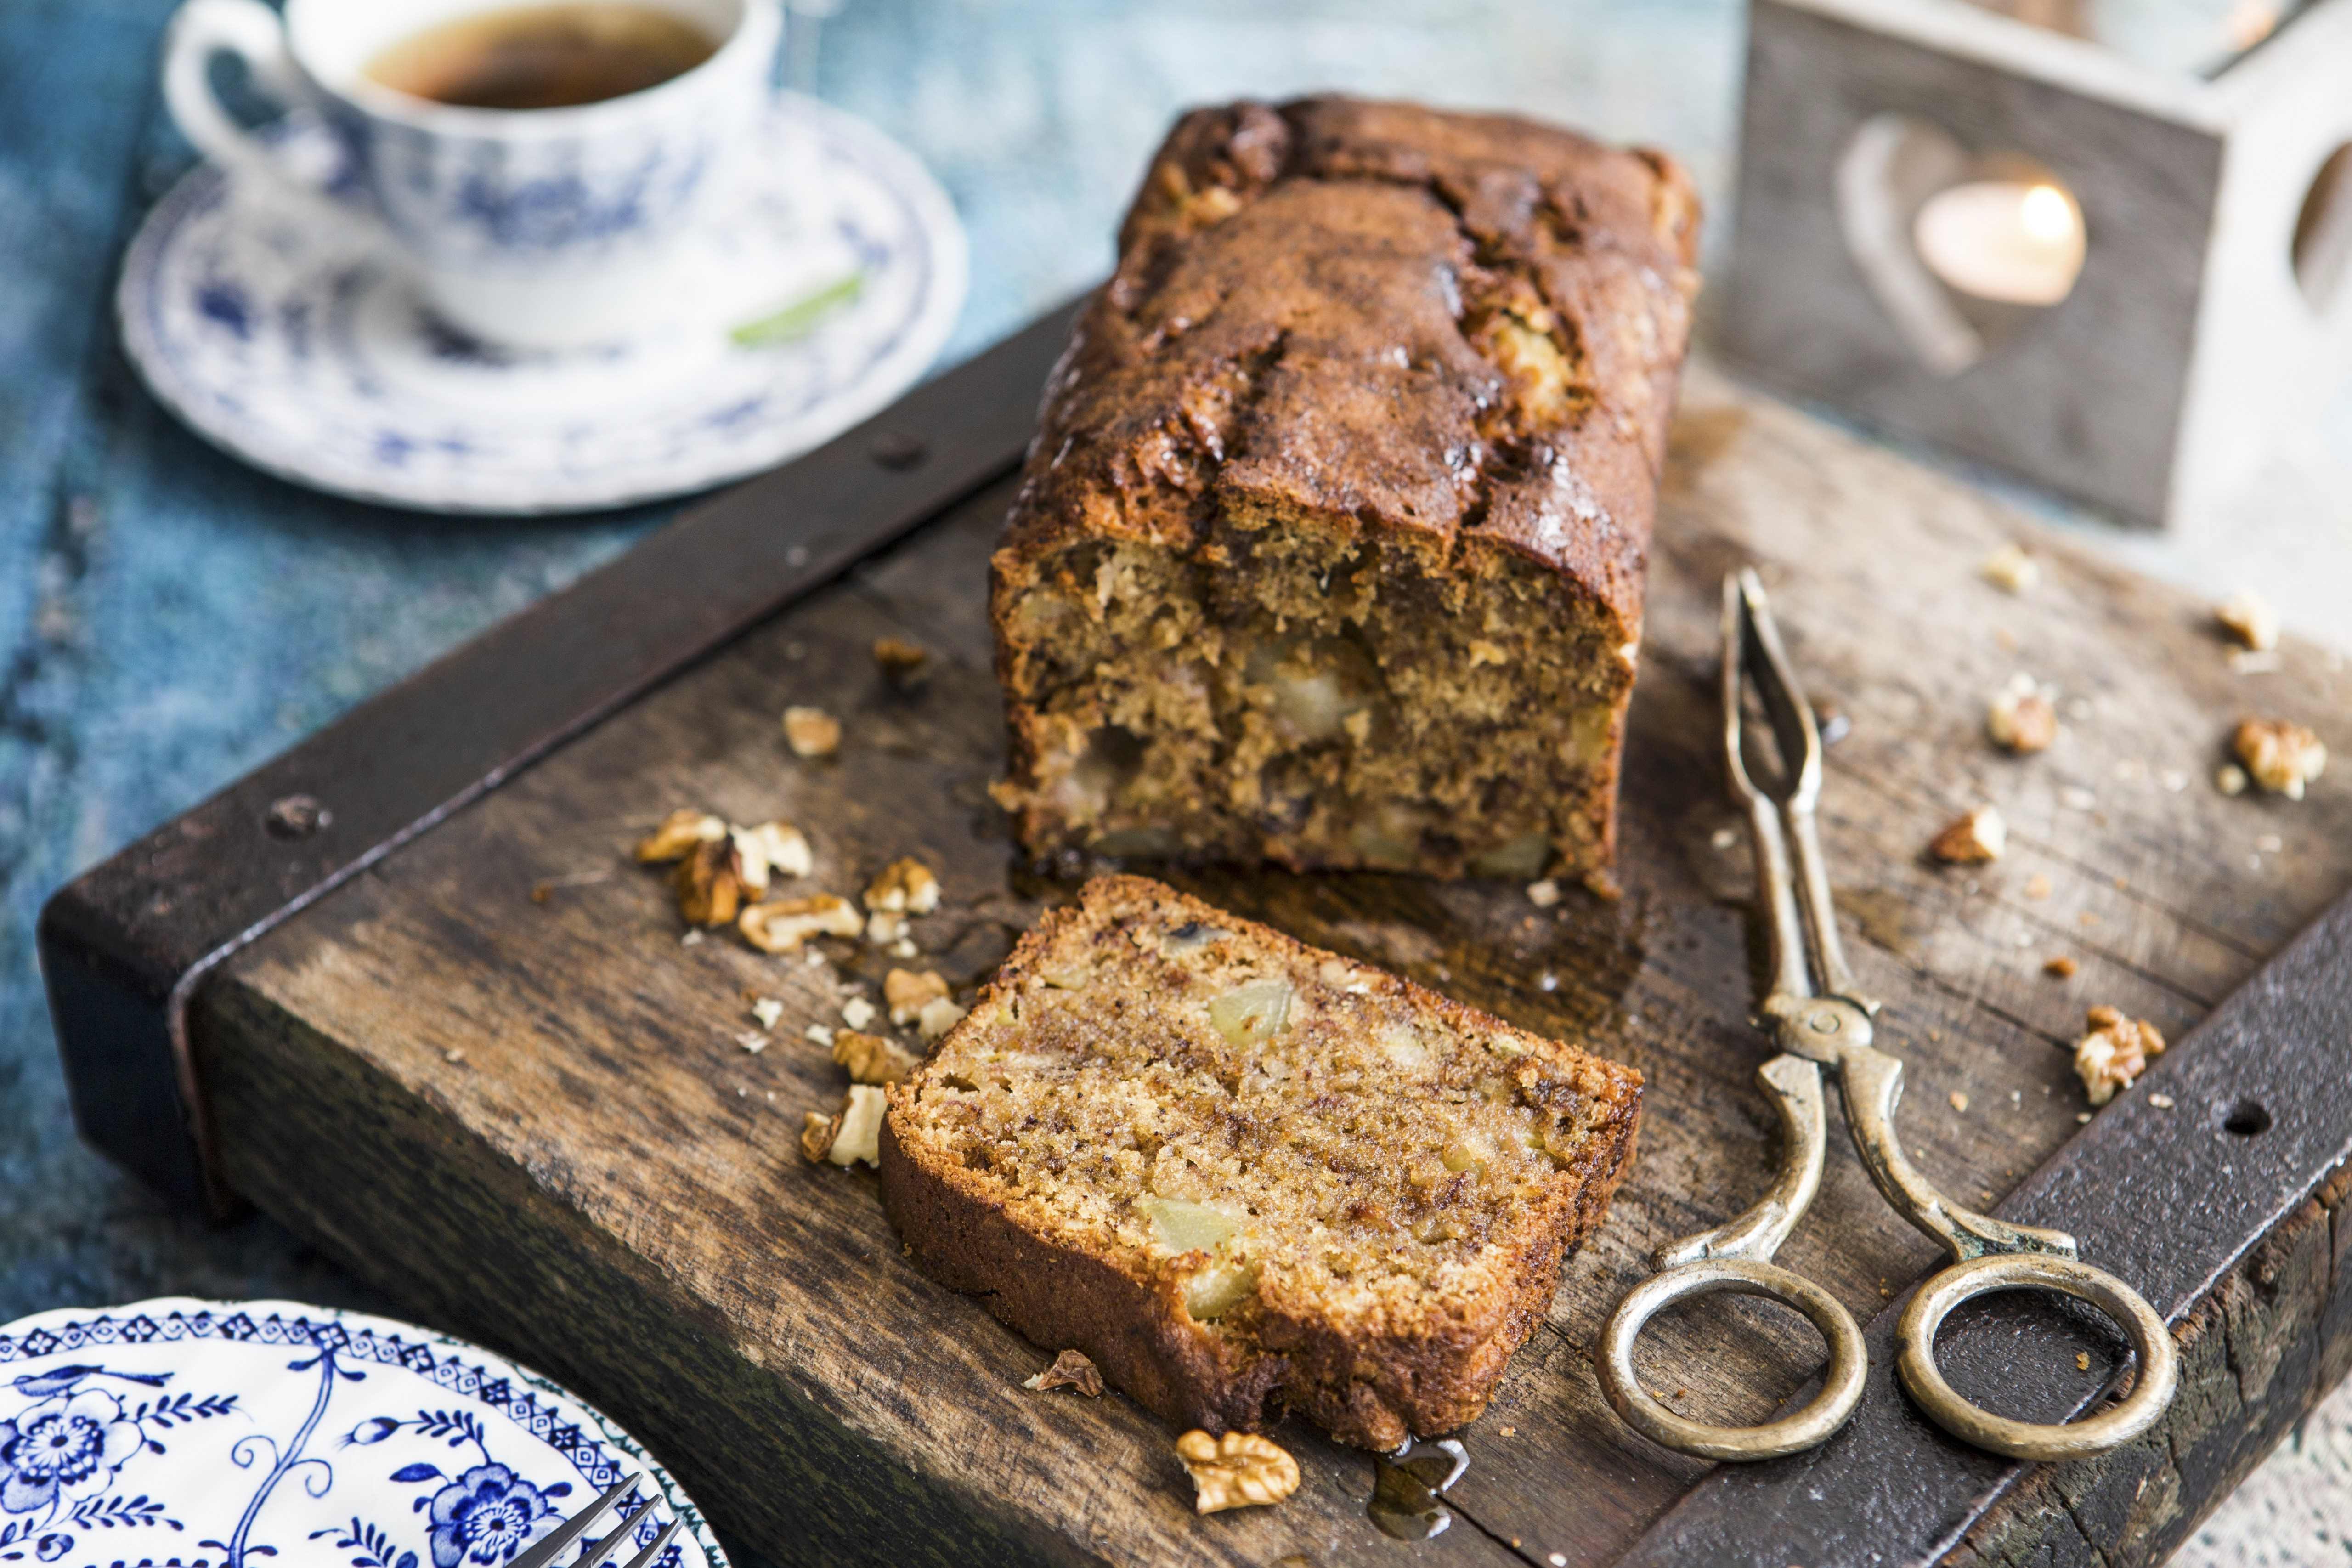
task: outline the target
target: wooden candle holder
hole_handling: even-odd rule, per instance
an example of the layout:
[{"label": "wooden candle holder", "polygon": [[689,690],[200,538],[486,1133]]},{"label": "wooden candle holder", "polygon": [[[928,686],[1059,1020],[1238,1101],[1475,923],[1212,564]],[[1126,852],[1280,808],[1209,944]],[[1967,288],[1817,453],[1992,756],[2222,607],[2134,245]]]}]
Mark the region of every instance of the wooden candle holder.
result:
[{"label": "wooden candle holder", "polygon": [[[1751,0],[1738,205],[1722,341],[1745,369],[1873,425],[1980,459],[2131,521],[2161,525],[2195,518],[2247,480],[2288,422],[2307,420],[2352,358],[2352,0],[2317,0],[2208,75],[2158,67],[2042,25],[1960,0]],[[1922,207],[1955,184],[1998,180],[2064,191],[2085,243],[2071,290],[2051,306],[2002,303],[1960,292],[1932,271],[1913,237]],[[2012,12],[2080,11],[2080,0],[2019,1]],[[2046,196],[2041,216],[2070,219]]]}]

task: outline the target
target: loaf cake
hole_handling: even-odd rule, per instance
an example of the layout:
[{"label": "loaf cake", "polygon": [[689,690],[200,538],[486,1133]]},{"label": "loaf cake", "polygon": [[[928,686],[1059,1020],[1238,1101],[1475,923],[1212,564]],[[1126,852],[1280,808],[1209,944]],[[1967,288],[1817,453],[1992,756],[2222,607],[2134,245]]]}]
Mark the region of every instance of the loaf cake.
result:
[{"label": "loaf cake", "polygon": [[887,1206],[916,1262],[1050,1352],[1079,1349],[1119,1388],[1168,1420],[1213,1432],[1256,1428],[1292,1409],[1349,1443],[1376,1448],[1465,1425],[1482,1411],[1511,1356],[1549,1309],[1565,1256],[1599,1220],[1633,1153],[1641,1079],[1633,1070],[1527,1033],[1368,966],[1308,947],[1141,877],[1099,877],[1028,934],[920,1072],[891,1087],[879,1166]]},{"label": "loaf cake", "polygon": [[1696,280],[1696,203],[1684,173],[1661,153],[1612,149],[1526,120],[1322,97],[1191,112],[1161,147],[1123,226],[1117,274],[1086,310],[1047,388],[1041,423],[992,571],[992,611],[1011,731],[1010,775],[998,790],[1025,847],[1043,859],[1068,851],[1507,877],[1578,876],[1604,888],[1612,857],[1620,744],[1641,629],[1645,556]]}]

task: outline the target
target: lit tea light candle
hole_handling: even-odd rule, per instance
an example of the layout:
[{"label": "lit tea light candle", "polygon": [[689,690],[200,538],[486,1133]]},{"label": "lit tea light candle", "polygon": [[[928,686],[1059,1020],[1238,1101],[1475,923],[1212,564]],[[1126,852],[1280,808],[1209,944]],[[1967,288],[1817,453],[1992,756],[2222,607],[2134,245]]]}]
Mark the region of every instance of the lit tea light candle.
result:
[{"label": "lit tea light candle", "polygon": [[1913,240],[1926,267],[1951,288],[1976,298],[2007,303],[2042,306],[2057,303],[2070,292],[2084,258],[2086,241],[2082,215],[2072,196],[2055,184],[2004,181],[1979,181],[1951,186],[1924,203],[1914,223]]}]

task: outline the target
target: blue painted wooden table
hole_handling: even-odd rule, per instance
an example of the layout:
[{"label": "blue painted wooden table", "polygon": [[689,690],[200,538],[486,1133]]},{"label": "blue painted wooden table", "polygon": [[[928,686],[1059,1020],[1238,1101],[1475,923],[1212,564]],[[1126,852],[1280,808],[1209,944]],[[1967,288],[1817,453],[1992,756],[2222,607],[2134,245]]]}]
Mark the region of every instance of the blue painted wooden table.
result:
[{"label": "blue painted wooden table", "polygon": [[[624,549],[674,507],[528,523],[451,521],[322,498],[246,469],[179,428],[146,395],[119,353],[108,302],[118,258],[141,213],[188,164],[156,95],[155,55],[172,0],[6,0],[0,4],[0,1316],[172,1292],[385,1304],[262,1218],[215,1230],[170,1214],[75,1139],[31,951],[34,913],[47,892],[91,863],[455,643]],[[974,288],[948,357],[966,355],[1108,268],[1114,221],[1148,151],[1182,105],[1244,93],[1279,95],[1324,87],[1526,110],[1676,151],[1712,195],[1727,188],[1741,37],[1737,1],[1458,0],[1414,6],[1391,0],[1281,6],[1223,0],[1134,9],[1083,0],[856,1],[826,27],[815,65],[820,95],[868,116],[918,151],[945,180],[971,231]],[[2339,609],[2352,579],[2352,531],[2337,513],[2305,520],[2233,554],[2306,631],[2352,640]],[[2115,543],[2142,565],[2192,580],[2215,569],[2196,545],[2142,540]],[[2255,1536],[2209,1531],[2215,1561],[2254,1561]],[[2340,1501],[2296,1525],[2297,1539],[2339,1527]],[[2295,1510],[2313,1510],[2307,1479],[2295,1471]],[[2282,1541],[2263,1561],[2305,1561]]]}]

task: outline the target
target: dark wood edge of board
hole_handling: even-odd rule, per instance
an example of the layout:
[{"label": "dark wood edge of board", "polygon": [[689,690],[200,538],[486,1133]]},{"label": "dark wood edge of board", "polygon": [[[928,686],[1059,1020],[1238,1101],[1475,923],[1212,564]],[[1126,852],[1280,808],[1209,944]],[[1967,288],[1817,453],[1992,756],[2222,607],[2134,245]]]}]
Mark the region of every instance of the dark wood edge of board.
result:
[{"label": "dark wood edge of board", "polygon": [[[1037,394],[1067,336],[1076,305],[1060,309],[815,453],[691,510],[615,562],[465,646],[67,886],[42,910],[38,949],[79,1124],[89,1141],[169,1195],[219,1209],[230,1200],[204,1161],[201,1089],[187,1072],[185,1010],[202,979],[245,945],[735,637],[1012,469],[1027,446]],[[2003,1216],[2074,1229],[2088,1258],[2131,1282],[2176,1324],[2352,1154],[2352,1089],[2339,1060],[2352,1038],[2352,899],[2346,899],[2271,962],[2142,1080],[2010,1197]],[[1808,1456],[1712,1473],[1652,1527],[1623,1563],[1932,1561],[1953,1549],[2032,1469],[1966,1449],[1921,1419],[1894,1385],[1888,1344],[1900,1298],[1874,1321],[1871,1388],[1847,1430]],[[2069,1332],[2059,1312],[2028,1298],[1989,1332],[1964,1329],[1947,1339],[1944,1363],[1961,1388],[1996,1388],[2012,1335]],[[2029,1388],[2004,1409],[2042,1421],[2079,1414]]]},{"label": "dark wood edge of board", "polygon": [[818,449],[690,510],[618,559],[452,651],[69,883],[47,900],[37,924],[37,947],[76,1121],[83,1136],[172,1201],[225,1217],[236,1202],[215,1169],[205,1096],[194,1068],[185,1016],[195,989],[230,955],[640,696],[1014,467],[1031,437],[1038,398],[1078,309],[1073,300]]}]

